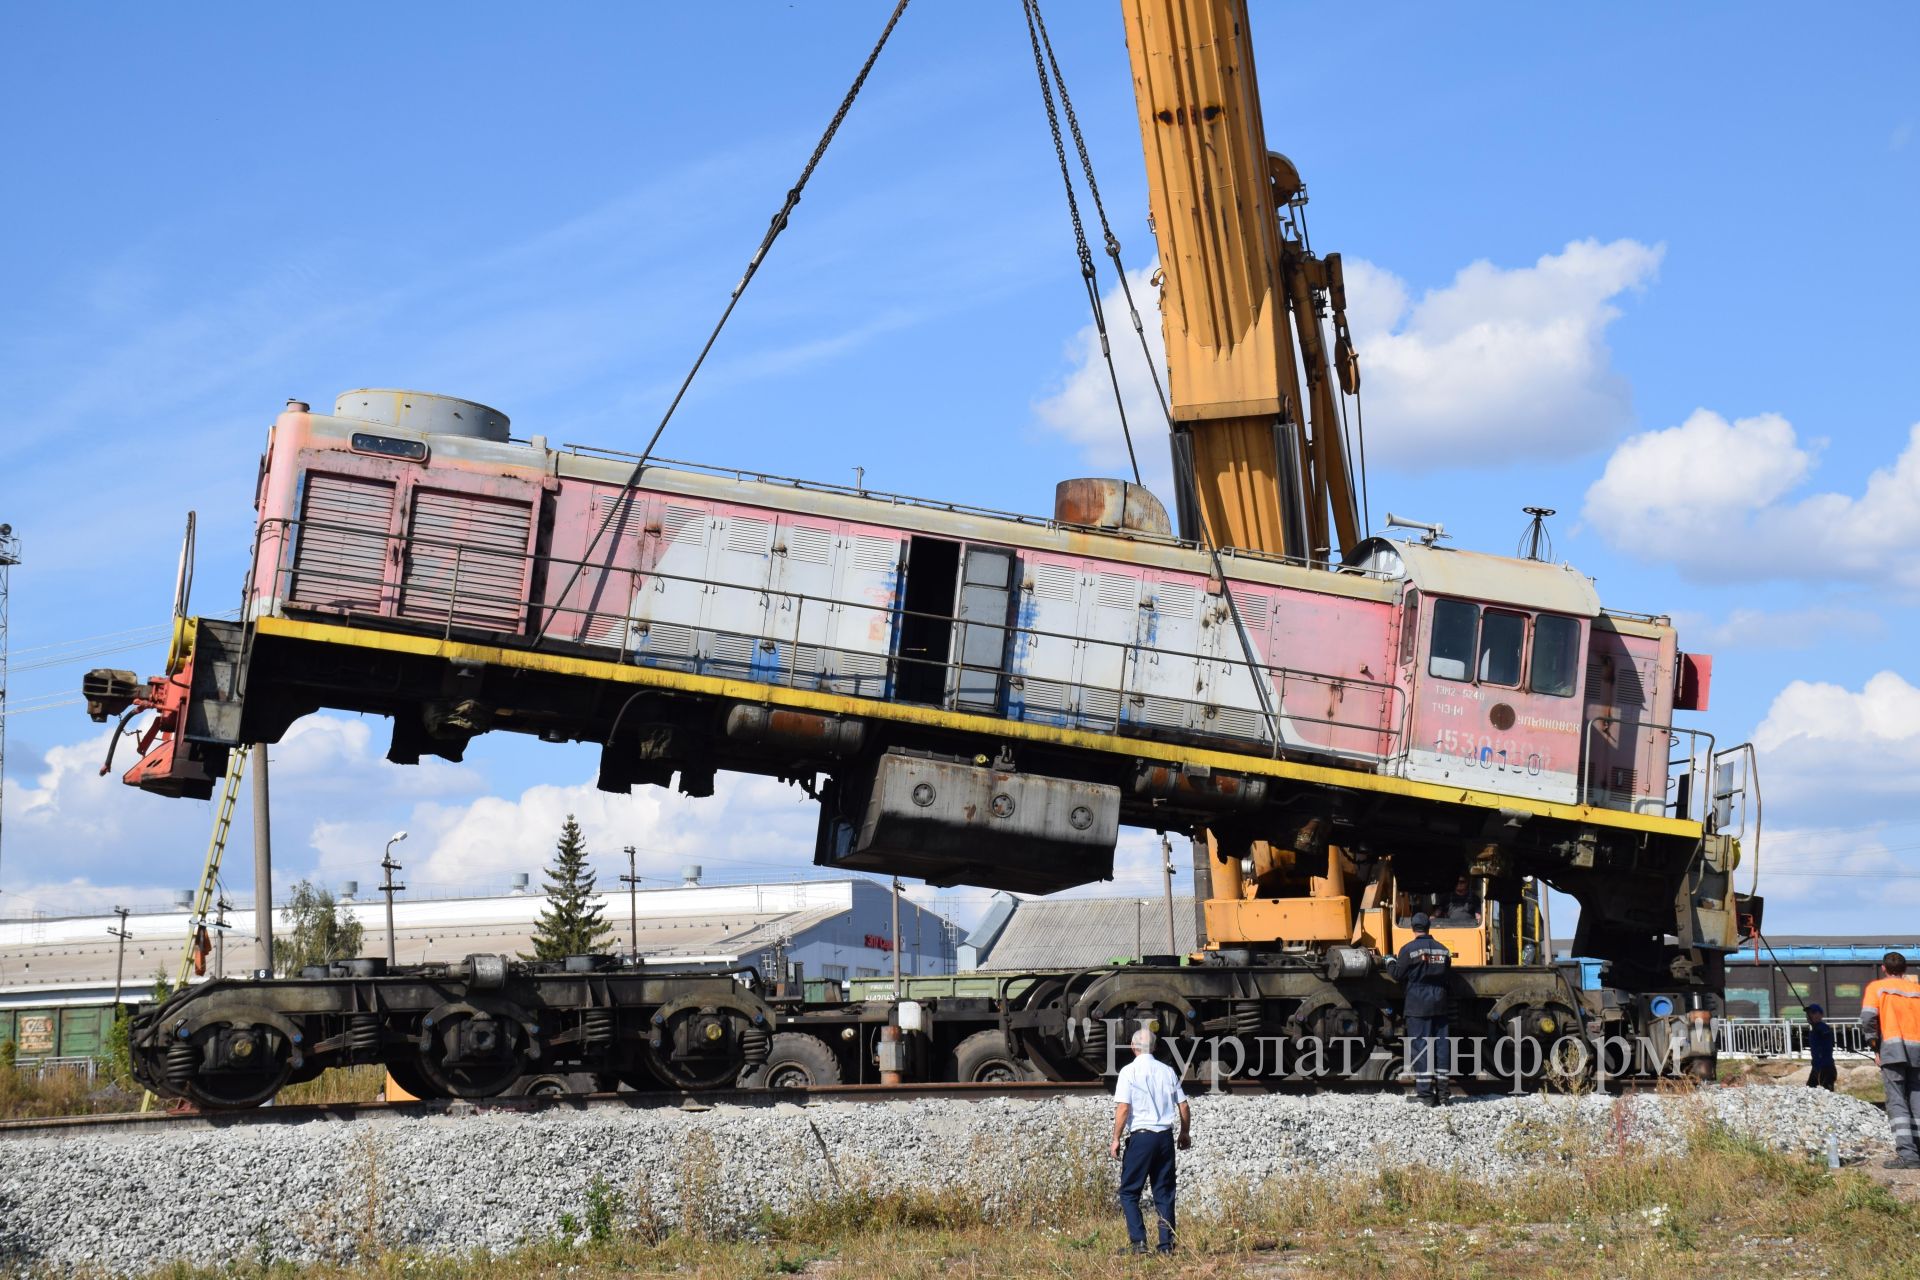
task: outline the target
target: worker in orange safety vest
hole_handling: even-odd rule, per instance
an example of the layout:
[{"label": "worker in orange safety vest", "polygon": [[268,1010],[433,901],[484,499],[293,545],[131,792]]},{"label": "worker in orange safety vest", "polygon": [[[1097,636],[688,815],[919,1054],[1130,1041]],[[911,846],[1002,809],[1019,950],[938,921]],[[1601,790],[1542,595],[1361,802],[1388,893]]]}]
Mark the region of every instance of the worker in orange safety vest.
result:
[{"label": "worker in orange safety vest", "polygon": [[1880,978],[1869,985],[1862,998],[1860,1025],[1869,1043],[1876,1046],[1886,1094],[1886,1107],[1897,1152],[1887,1168],[1920,1169],[1920,981],[1908,974],[1906,956],[1891,950],[1883,958]]}]

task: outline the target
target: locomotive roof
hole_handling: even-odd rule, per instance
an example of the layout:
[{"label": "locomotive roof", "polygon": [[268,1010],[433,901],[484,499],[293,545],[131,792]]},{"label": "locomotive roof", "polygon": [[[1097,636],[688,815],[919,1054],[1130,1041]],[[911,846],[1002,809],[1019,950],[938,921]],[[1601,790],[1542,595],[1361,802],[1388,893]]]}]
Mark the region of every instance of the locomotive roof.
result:
[{"label": "locomotive roof", "polygon": [[1362,568],[1406,580],[1423,592],[1591,618],[1599,615],[1602,607],[1592,581],[1572,566],[1371,537],[1356,548],[1349,561]]}]

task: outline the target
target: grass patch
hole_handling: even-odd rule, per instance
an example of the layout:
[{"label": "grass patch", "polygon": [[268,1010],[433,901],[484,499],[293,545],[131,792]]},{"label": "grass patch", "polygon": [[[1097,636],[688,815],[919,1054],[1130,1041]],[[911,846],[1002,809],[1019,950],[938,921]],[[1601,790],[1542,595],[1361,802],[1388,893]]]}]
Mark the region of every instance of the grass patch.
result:
[{"label": "grass patch", "polygon": [[386,1068],[379,1065],[359,1065],[325,1070],[315,1079],[283,1088],[275,1097],[275,1105],[318,1105],[375,1101],[382,1097],[386,1078]]},{"label": "grass patch", "polygon": [[64,1068],[45,1072],[0,1065],[0,1119],[34,1119],[124,1111],[137,1106],[138,1094],[128,1092],[100,1077],[90,1084],[83,1070]]}]

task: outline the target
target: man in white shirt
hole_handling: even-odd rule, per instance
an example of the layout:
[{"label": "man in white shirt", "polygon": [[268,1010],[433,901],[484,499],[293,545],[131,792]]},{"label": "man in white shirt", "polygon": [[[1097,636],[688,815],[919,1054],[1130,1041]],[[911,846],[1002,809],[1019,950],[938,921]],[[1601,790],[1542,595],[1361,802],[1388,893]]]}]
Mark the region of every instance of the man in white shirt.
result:
[{"label": "man in white shirt", "polygon": [[[1146,1253],[1146,1237],[1139,1197],[1149,1183],[1159,1223],[1159,1253],[1172,1253],[1174,1246],[1176,1151],[1190,1149],[1190,1107],[1176,1071],[1153,1057],[1154,1033],[1141,1028],[1130,1041],[1134,1057],[1118,1074],[1111,1155],[1120,1159],[1124,1148],[1119,1198],[1134,1253]],[[1172,1131],[1176,1118],[1180,1127],[1177,1142]]]}]

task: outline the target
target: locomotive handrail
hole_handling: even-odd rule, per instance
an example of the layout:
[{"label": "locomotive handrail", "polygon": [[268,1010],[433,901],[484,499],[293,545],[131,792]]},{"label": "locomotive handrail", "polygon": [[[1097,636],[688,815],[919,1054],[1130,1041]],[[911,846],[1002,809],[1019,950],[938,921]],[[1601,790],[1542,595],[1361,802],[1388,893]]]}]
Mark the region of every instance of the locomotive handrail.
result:
[{"label": "locomotive handrail", "polygon": [[[1210,550],[1204,543],[1167,534],[1099,526],[957,502],[915,496],[828,481],[818,481],[743,468],[685,460],[662,458],[655,454],[645,460],[661,467],[810,492],[829,493],[890,504],[1009,521],[1033,528],[1093,533],[1199,552]],[[1330,564],[1300,556],[1251,549],[1221,547],[1220,554],[1387,581],[1397,580],[1397,576],[1385,571],[1354,566]],[[568,442],[559,448],[574,456],[638,461],[642,455],[628,451]]]},{"label": "locomotive handrail", "polygon": [[[1384,749],[1376,753],[1327,744],[1285,742],[1282,735],[1252,737],[1219,729],[1221,735],[1263,742],[1276,754],[1288,746],[1334,756],[1387,764],[1401,755],[1411,708],[1406,691],[1396,684],[1251,661],[1223,654],[1208,654],[1141,644],[1137,638],[1118,640],[1007,623],[991,623],[902,607],[651,569],[598,567],[608,575],[625,574],[636,582],[658,580],[693,584],[709,589],[761,595],[770,609],[773,599],[793,602],[795,618],[792,636],[742,632],[714,625],[693,629],[787,649],[784,680],[775,664],[773,683],[797,684],[801,629],[806,603],[930,621],[958,628],[981,626],[1019,637],[1101,647],[1120,651],[1120,684],[1054,681],[1083,694],[1090,691],[1115,697],[1116,713],[1110,717],[1082,709],[1059,713],[1080,721],[1095,721],[1117,733],[1128,727],[1125,707],[1149,697],[1187,708],[1252,710],[1231,703],[1147,692],[1130,686],[1128,677],[1144,654],[1264,674],[1275,686],[1284,720],[1379,737]],[[451,640],[456,627],[498,634],[499,630],[460,621],[460,581],[469,555],[531,567],[568,568],[587,563],[549,554],[476,549],[455,540],[292,517],[275,517],[262,522],[256,532],[256,554],[249,572],[248,617],[261,603],[254,580],[259,561],[257,550],[272,532],[280,533],[282,553],[275,558],[271,596],[278,608],[332,614],[349,619],[375,617],[403,625],[427,620],[401,612],[400,593],[433,609],[443,637]],[[299,533],[317,531],[380,539],[385,546],[379,576],[344,572],[334,567],[296,567],[294,553]],[[1347,720],[1286,708],[1286,684],[1291,680],[1333,690],[1353,689],[1380,702],[1378,719]],[[632,661],[630,605],[617,611],[535,599],[530,595],[515,595],[509,603],[521,617],[520,633],[535,610],[583,617],[575,643],[600,619],[621,622],[620,662]],[[281,591],[295,591],[299,580],[370,588],[377,609],[295,603]],[[389,567],[421,547],[452,556],[450,579],[408,584],[395,580]],[[923,658],[895,650],[886,655],[888,662],[991,676],[997,681],[1046,680],[958,659]],[[806,644],[818,653],[873,655],[829,643]],[[497,613],[510,601],[496,594],[487,601]],[[674,655],[665,662],[699,662],[699,657]],[[813,672],[812,678],[824,684],[840,678]],[[1159,726],[1173,733],[1194,731],[1177,726]],[[533,574],[522,576],[532,586]]]},{"label": "locomotive handrail", "polygon": [[[1688,776],[1698,775],[1708,781],[1716,745],[1713,735],[1705,730],[1646,722],[1615,715],[1597,715],[1590,718],[1586,726],[1580,772],[1579,802],[1583,805],[1591,805],[1595,731],[1606,724],[1648,734],[1663,733],[1671,736],[1686,735],[1689,739]],[[1704,789],[1689,783],[1684,812],[1675,812],[1675,818],[1690,821],[1697,791],[1703,803],[1711,803]],[[1666,758],[1667,782],[1671,782],[1674,760]],[[1707,751],[1703,757],[1698,752],[1698,740],[1706,739]],[[1631,809],[1633,797],[1628,795],[1621,806],[1604,806]],[[1678,801],[1662,800],[1663,807],[1680,807]],[[1661,756],[1665,759],[1668,751],[1662,749]]]}]

